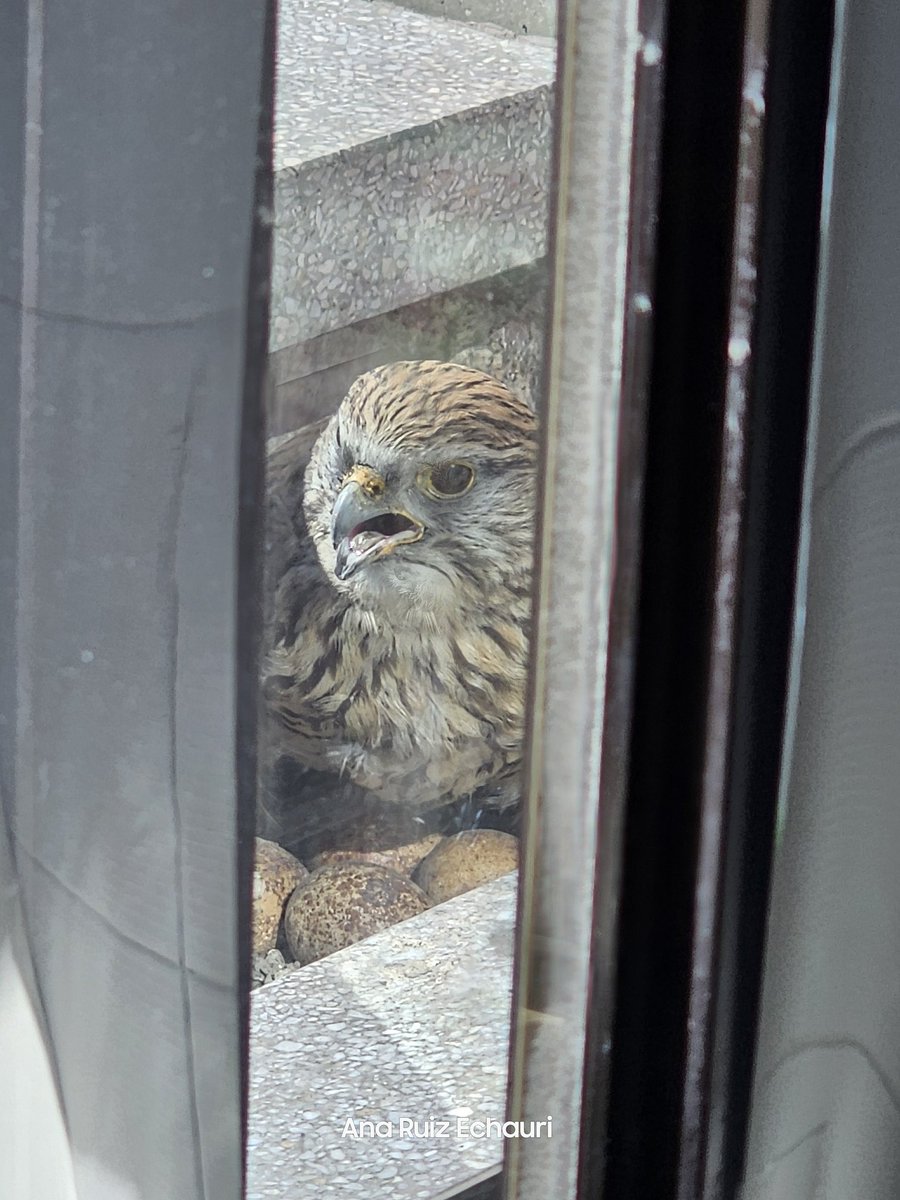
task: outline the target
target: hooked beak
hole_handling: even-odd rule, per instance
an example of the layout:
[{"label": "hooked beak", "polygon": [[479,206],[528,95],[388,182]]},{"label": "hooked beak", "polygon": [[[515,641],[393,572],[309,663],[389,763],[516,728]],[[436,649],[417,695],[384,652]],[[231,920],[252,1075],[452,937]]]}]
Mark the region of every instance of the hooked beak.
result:
[{"label": "hooked beak", "polygon": [[389,554],[399,545],[419,541],[425,532],[424,525],[405,511],[390,508],[385,502],[385,483],[371,468],[356,466],[348,474],[332,509],[332,540],[336,551],[335,574],[342,581],[348,579],[365,563]]}]

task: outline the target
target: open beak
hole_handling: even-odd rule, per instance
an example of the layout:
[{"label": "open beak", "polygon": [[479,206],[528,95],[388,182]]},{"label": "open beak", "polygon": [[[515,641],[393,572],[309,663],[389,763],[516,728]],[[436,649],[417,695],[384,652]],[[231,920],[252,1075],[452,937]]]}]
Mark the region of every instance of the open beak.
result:
[{"label": "open beak", "polygon": [[339,580],[347,580],[366,562],[389,555],[398,545],[419,541],[426,530],[422,524],[405,511],[390,508],[386,503],[384,481],[368,468],[355,467],[349,474],[335,502],[332,512],[332,538],[336,554],[335,573]]}]

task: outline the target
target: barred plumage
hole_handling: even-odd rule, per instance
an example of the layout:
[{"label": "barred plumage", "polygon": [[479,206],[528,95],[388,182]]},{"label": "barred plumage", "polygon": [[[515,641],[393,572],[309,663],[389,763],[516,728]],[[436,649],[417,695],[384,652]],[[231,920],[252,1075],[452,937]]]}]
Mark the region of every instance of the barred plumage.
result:
[{"label": "barred plumage", "polygon": [[529,628],[536,434],[533,412],[497,380],[461,365],[430,361],[397,363],[363,374],[322,431],[302,431],[278,440],[269,453],[269,599],[264,677],[269,757],[283,753],[316,770],[341,774],[389,802],[419,809],[489,788],[509,800],[517,794],[523,730]]}]

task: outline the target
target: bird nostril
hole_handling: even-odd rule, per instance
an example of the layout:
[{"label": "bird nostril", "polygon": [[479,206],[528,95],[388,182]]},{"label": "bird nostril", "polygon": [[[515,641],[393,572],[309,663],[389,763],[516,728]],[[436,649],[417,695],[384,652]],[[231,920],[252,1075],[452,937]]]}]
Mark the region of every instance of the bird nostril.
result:
[{"label": "bird nostril", "polygon": [[342,481],[342,487],[353,482],[360,488],[368,499],[373,500],[380,498],[385,492],[386,484],[382,477],[371,468],[363,464],[356,464],[347,472]]}]

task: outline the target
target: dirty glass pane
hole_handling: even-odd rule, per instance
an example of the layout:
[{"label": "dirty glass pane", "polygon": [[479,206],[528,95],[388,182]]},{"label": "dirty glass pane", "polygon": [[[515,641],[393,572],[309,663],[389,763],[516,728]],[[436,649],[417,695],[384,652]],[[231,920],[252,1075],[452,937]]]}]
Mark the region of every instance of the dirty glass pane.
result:
[{"label": "dirty glass pane", "polygon": [[545,313],[556,14],[550,0],[476,0],[472,7],[340,0],[282,0],[277,37],[274,214],[259,790],[255,877],[248,1196],[439,1196],[498,1172],[503,1154],[526,692],[540,393]]}]

